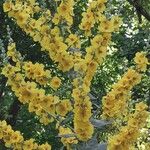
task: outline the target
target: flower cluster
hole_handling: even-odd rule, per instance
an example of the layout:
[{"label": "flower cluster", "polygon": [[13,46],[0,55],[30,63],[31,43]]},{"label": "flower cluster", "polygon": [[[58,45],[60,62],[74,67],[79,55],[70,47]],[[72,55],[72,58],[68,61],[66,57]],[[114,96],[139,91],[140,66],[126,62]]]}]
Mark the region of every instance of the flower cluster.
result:
[{"label": "flower cluster", "polygon": [[122,21],[121,20],[118,16],[114,16],[110,19],[112,20],[107,19],[104,15],[101,15],[100,20],[100,24],[98,28],[100,32],[108,32],[109,33],[114,31],[118,31],[118,29]]},{"label": "flower cluster", "polygon": [[66,127],[68,128],[64,128],[63,126],[60,126],[59,129],[59,136],[63,136],[61,138],[61,142],[62,142],[64,146],[66,146],[68,150],[71,150],[70,146],[72,145],[70,144],[77,144],[78,142],[78,141],[75,136],[73,132],[72,132],[70,128]]},{"label": "flower cluster", "polygon": [[99,64],[101,64],[106,56],[107,52],[107,48],[111,39],[111,33],[102,33],[104,34],[99,34],[94,37],[91,41],[91,46],[87,47],[86,50],[86,54],[85,59],[87,63],[88,63],[93,60],[94,61]]},{"label": "flower cluster", "polygon": [[74,14],[73,13],[74,0],[64,0],[64,2],[63,0],[57,8],[57,13],[55,13],[54,17],[52,21],[53,21],[53,23],[57,25],[57,24],[66,22],[69,26],[71,26],[73,22],[73,18],[72,18]]},{"label": "flower cluster", "polygon": [[[107,47],[108,41],[111,39],[102,37],[104,36],[98,35],[96,37],[92,39],[91,44],[92,42],[91,46],[86,49],[87,53],[84,60],[82,61],[79,60],[79,63],[75,64],[75,68],[73,69],[81,76],[79,77],[78,77],[73,80],[73,84],[74,88],[72,93],[72,97],[73,97],[75,102],[74,107],[74,127],[79,139],[85,141],[91,138],[91,137],[93,133],[94,129],[92,125],[89,120],[92,114],[91,112],[92,106],[88,93],[90,92],[90,85],[96,70],[98,66],[98,64],[102,63],[103,58],[106,56]],[[103,41],[107,42],[102,46]]]},{"label": "flower cluster", "polygon": [[23,66],[22,68],[24,69],[25,75],[28,79],[32,79],[34,80],[41,85],[50,85],[54,90],[55,88],[55,90],[59,88],[61,84],[61,79],[56,76],[55,77],[51,77],[51,72],[50,70],[46,70],[45,71],[44,66],[43,64],[37,63],[33,64],[30,60],[29,62],[23,62]]},{"label": "flower cluster", "polygon": [[17,62],[21,61],[19,59],[21,58],[21,54],[16,50],[16,44],[14,43],[10,43],[7,48],[7,56],[11,58],[12,58],[13,61],[17,63]]},{"label": "flower cluster", "polygon": [[3,140],[5,142],[5,146],[8,148],[13,148],[15,150],[32,150],[30,149],[35,150],[51,150],[51,146],[47,143],[40,145],[37,144],[34,139],[25,140],[21,133],[18,131],[14,131],[11,126],[6,123],[6,121],[0,121],[0,140]]},{"label": "flower cluster", "polygon": [[147,66],[148,64],[148,60],[145,56],[145,53],[141,52],[141,53],[138,52],[135,57],[134,60],[136,63],[136,68],[135,70],[130,68],[128,70],[119,81],[112,86],[112,90],[108,93],[107,94],[107,95],[103,97],[102,101],[103,105],[103,110],[102,117],[106,119],[111,118],[116,118],[120,116],[121,116],[127,112],[127,109],[128,105],[127,101],[129,98],[130,94],[130,90],[136,85],[141,82],[141,80],[142,74],[138,71],[146,71]]},{"label": "flower cluster", "polygon": [[56,106],[56,111],[58,115],[59,113],[59,115],[64,117],[64,115],[65,117],[67,113],[72,110],[72,106],[70,100],[68,99],[64,99],[64,100],[59,102]]},{"label": "flower cluster", "polygon": [[116,118],[123,115],[126,111],[126,109],[128,105],[127,101],[129,98],[130,90],[141,81],[141,74],[140,74],[136,71],[130,68],[123,76],[119,81],[112,86],[112,90],[108,93],[107,94],[107,95],[103,97],[102,101],[103,105],[103,110],[102,117],[105,118]]},{"label": "flower cluster", "polygon": [[143,52],[137,52],[135,57],[134,60],[136,64],[138,72],[139,71],[145,72],[147,68],[147,66],[149,63],[148,64],[148,59],[146,58],[146,54]]},{"label": "flower cluster", "polygon": [[[91,138],[91,137],[93,133],[94,129],[92,125],[89,120],[92,114],[91,112],[92,106],[90,99],[91,98],[87,95],[90,91],[90,89],[91,81],[93,77],[98,66],[98,64],[94,59],[95,58],[93,53],[87,53],[85,60],[81,62],[81,66],[75,66],[76,71],[80,74],[83,78],[80,77],[73,80],[73,84],[74,88],[72,93],[72,97],[73,97],[75,102],[74,107],[74,127],[79,139],[85,141]],[[101,59],[105,56],[100,56],[100,60]],[[91,60],[86,60],[89,58],[87,57],[92,58]],[[95,51],[92,48],[93,52]]]},{"label": "flower cluster", "polygon": [[[9,64],[3,68],[2,73],[4,75],[8,78],[8,82],[7,80],[8,85],[10,85],[12,89],[15,93],[16,96],[18,97],[19,101],[23,103],[24,104],[28,103],[29,105],[29,110],[30,112],[34,112],[39,116],[41,117],[41,123],[42,122],[44,123],[42,120],[45,120],[45,124],[46,124],[49,119],[48,120],[48,116],[45,115],[45,112],[39,104],[39,101],[37,104],[36,102],[39,98],[40,97],[44,95],[44,91],[43,90],[39,90],[35,87],[38,86],[33,82],[25,82],[24,77],[20,72],[19,74],[20,68],[13,66]],[[38,97],[35,96],[37,95]]]},{"label": "flower cluster", "polygon": [[75,34],[71,34],[73,33],[69,34],[69,35],[66,39],[65,41],[69,47],[72,47],[76,49],[77,47],[79,49],[81,46],[81,42],[79,37]]},{"label": "flower cluster", "polygon": [[[74,124],[75,132],[76,132],[79,139],[85,141],[91,138],[92,134],[93,134],[94,130],[93,126],[89,120],[92,115],[91,108],[92,110],[92,106],[89,95],[88,94],[90,91],[91,82],[96,71],[99,64],[100,65],[103,61],[103,60],[106,56],[107,52],[107,48],[111,39],[111,32],[115,31],[117,29],[117,25],[114,27],[115,29],[108,33],[106,31],[100,34],[100,33],[95,36],[95,37],[91,39],[91,44],[90,46],[86,48],[86,54],[84,58],[85,59],[77,59],[77,60],[74,65],[74,69],[80,77],[78,77],[73,80],[73,84],[74,88],[72,93],[72,97],[73,97],[75,102],[74,109]],[[96,11],[94,11],[94,6],[98,11],[102,3],[102,7],[106,1],[92,1],[86,13],[83,13],[83,18],[80,27],[84,26],[83,24],[87,22],[87,25],[90,21],[94,24],[93,19],[97,21],[95,17],[92,17]],[[92,26],[89,26],[89,29],[85,28],[83,30],[88,33],[91,29]],[[118,28],[119,26],[120,25],[118,21]],[[102,12],[104,11],[100,11],[100,13]],[[91,20],[89,19],[91,16]],[[85,17],[90,17],[88,18]]]},{"label": "flower cluster", "polygon": [[80,88],[79,90],[76,89],[73,91],[73,95],[75,99],[74,110],[74,127],[75,133],[76,133],[78,138],[83,141],[85,141],[91,138],[93,133],[94,128],[93,127],[93,126],[89,120],[89,118],[90,118],[92,114],[91,112],[92,104],[91,105],[90,99],[87,95],[86,98],[84,94],[84,96],[80,94]]},{"label": "flower cluster", "polygon": [[7,56],[9,56],[15,63],[16,61],[16,65],[22,67],[23,71],[24,73],[25,71],[25,75],[28,79],[32,79],[34,80],[41,85],[49,85],[55,90],[59,88],[61,84],[61,79],[57,77],[56,76],[51,78],[51,72],[50,70],[46,70],[44,69],[44,65],[39,63],[37,63],[33,64],[31,61],[25,62],[22,60],[19,59],[23,57],[21,55],[16,49],[16,45],[15,43],[11,43],[8,45]]},{"label": "flower cluster", "polygon": [[109,33],[115,31],[117,31],[119,27],[119,26],[121,23],[121,19],[117,16],[113,16],[111,20],[107,19],[105,15],[102,13],[104,12],[106,7],[105,6],[105,2],[106,4],[107,0],[92,0],[94,1],[90,2],[88,7],[85,13],[84,11],[82,15],[83,16],[82,21],[79,27],[81,27],[79,28],[85,31],[85,35],[91,35],[91,29],[96,23],[98,24],[98,28],[99,32],[104,33],[108,32]]},{"label": "flower cluster", "polygon": [[40,122],[46,125],[54,120],[54,118],[58,112],[58,115],[65,116],[71,109],[71,102],[68,100],[60,100],[59,97],[51,95],[52,94],[45,94],[45,90],[41,89],[38,88],[36,83],[34,82],[25,81],[25,77],[20,72],[21,69],[19,67],[8,64],[3,68],[2,73],[4,75],[8,78],[8,86],[9,84],[17,97],[18,97],[19,101],[23,103],[24,104],[29,104],[29,112],[35,112],[40,118]]},{"label": "flower cluster", "polygon": [[49,10],[44,10],[46,11],[41,12],[41,16],[37,19],[35,19],[33,18],[33,14],[36,13],[36,9],[37,7],[40,12],[40,8],[39,8],[38,3],[30,3],[27,1],[23,2],[19,1],[16,1],[15,3],[10,0],[9,0],[4,3],[4,11],[7,12],[8,12],[8,16],[13,18],[16,19],[18,25],[28,34],[32,37],[33,37],[33,39],[36,43],[38,41],[41,45],[42,46],[42,50],[44,50],[48,51],[49,54],[51,59],[54,61],[59,63],[58,66],[62,71],[69,71],[73,66],[73,56],[71,55],[67,52],[68,46],[63,41],[63,37],[59,36],[61,35],[60,30],[59,28],[55,26],[53,29],[50,28],[48,22],[52,19],[51,14]]},{"label": "flower cluster", "polygon": [[121,127],[121,128],[118,134],[115,135],[110,137],[108,146],[109,150],[118,150],[116,149],[122,150],[126,150],[131,148],[133,144],[140,135],[140,129],[143,128],[146,123],[146,120],[149,114],[146,110],[148,108],[147,105],[142,102],[136,104],[135,111],[129,118],[126,126]]},{"label": "flower cluster", "polygon": [[[61,138],[62,143],[69,149],[70,145],[78,143],[76,138],[82,141],[87,141],[93,136],[94,128],[90,120],[92,116],[92,105],[89,94],[90,90],[91,82],[98,67],[103,61],[107,54],[107,48],[111,39],[112,32],[117,31],[122,20],[117,16],[113,16],[110,20],[103,14],[107,0],[94,0],[88,4],[87,11],[82,14],[83,18],[79,27],[81,30],[85,31],[85,35],[90,36],[90,46],[85,48],[86,54],[82,55],[80,50],[82,41],[76,34],[71,32],[70,29],[73,22],[73,9],[75,2],[71,0],[55,1],[54,3],[59,4],[55,14],[52,14],[47,8],[40,8],[38,3],[33,0],[16,1],[8,0],[4,2],[4,11],[8,12],[8,16],[14,19],[23,30],[32,37],[35,42],[39,42],[43,51],[47,51],[51,59],[58,64],[58,68],[64,72],[69,71],[74,71],[75,75],[73,79],[72,102],[68,99],[61,100],[60,98],[51,94],[46,94],[45,90],[38,88],[38,85],[50,85],[55,91],[61,86],[61,80],[57,77],[51,77],[51,72],[45,69],[43,64],[28,62],[22,62],[22,66],[18,65],[20,54],[15,49],[15,44],[9,46],[7,54],[11,57],[14,62],[17,62],[16,66],[8,65],[4,67],[2,72],[8,79],[8,83],[12,88],[16,95],[23,104],[27,103],[29,106],[29,112],[34,112],[40,117],[40,121],[46,125],[55,119],[61,118],[62,119],[72,110],[74,114],[73,123],[74,127],[74,131],[69,128],[59,126],[59,134],[62,135],[71,134],[75,133],[76,137]],[[103,112],[102,117],[106,119],[111,118],[117,118],[126,113],[127,105],[128,105],[127,101],[130,95],[130,90],[141,81],[141,75],[140,71],[146,71],[147,60],[143,53],[137,53],[135,59],[137,66],[135,70],[130,68],[116,84],[114,84],[112,90],[105,96],[104,96],[102,101],[103,105]],[[129,140],[131,143],[138,137],[134,129],[139,129],[144,125],[138,122],[137,116],[139,117],[139,121],[144,122],[147,117],[144,104],[139,103],[136,107],[135,113],[129,120],[127,126],[122,128],[120,134],[112,138],[109,145],[110,149],[121,149]],[[94,26],[96,26],[98,31],[96,35],[92,37],[91,31]],[[35,20],[34,13],[40,12],[38,17]],[[37,82],[29,82],[28,80],[32,81],[33,80]],[[66,30],[66,27],[68,32],[62,30]],[[64,32],[65,32],[65,36],[63,38]]]},{"label": "flower cluster", "polygon": [[79,28],[85,31],[85,34],[90,35],[91,33],[91,28],[94,27],[94,24],[99,22],[100,17],[105,9],[105,6],[106,0],[100,1],[102,0],[95,0],[91,2],[87,5],[89,5],[85,13],[84,11],[82,14],[83,17],[80,25],[79,27],[81,27]]},{"label": "flower cluster", "polygon": [[44,70],[44,65],[42,64],[37,63],[33,64],[30,60],[29,62],[23,62],[23,66],[22,68],[24,69],[25,75],[28,79],[32,79],[36,81],[38,83],[42,85],[46,85],[49,81],[51,76],[51,72],[48,70]]},{"label": "flower cluster", "polygon": [[[50,55],[51,59],[58,63],[58,67],[63,71],[69,71],[74,65],[76,61],[74,60],[74,56],[73,56],[67,52],[67,51],[70,46],[70,44],[74,44],[76,48],[80,47],[80,42],[78,37],[74,34],[70,34],[65,41],[67,42],[65,44],[63,39],[64,38],[59,35],[61,35],[60,28],[56,26],[52,29],[49,26],[47,22],[51,20],[56,20],[53,22],[59,22],[60,18],[64,18],[64,15],[69,21],[67,22],[72,22],[70,18],[73,14],[73,7],[74,3],[72,0],[70,1],[64,0],[66,1],[62,1],[57,9],[57,12],[54,17],[52,17],[50,11],[46,10],[41,13],[42,14],[38,19],[34,19],[32,15],[38,11],[34,9],[37,8],[40,12],[40,8],[38,7],[38,3],[33,3],[26,1],[23,3],[19,1],[20,2],[16,1],[14,4],[11,0],[4,2],[4,11],[8,13],[9,17],[15,18],[17,22],[18,25],[28,34],[32,37],[33,37],[34,41],[38,41],[41,45],[42,46],[42,50],[44,50],[48,51],[49,55]],[[95,18],[105,18],[100,15],[104,10],[103,7],[105,7],[104,3],[107,1],[103,0],[105,1],[98,1],[100,0],[91,2],[90,6],[87,10],[94,15],[95,15],[91,21],[92,23],[93,21],[98,19]],[[120,21],[118,17],[114,16],[110,22],[111,22],[111,28],[113,28],[112,32],[116,30],[119,26],[120,25]],[[85,26],[87,29],[90,19],[85,17],[90,16],[92,16],[87,14],[89,13],[85,13],[81,24],[81,26]],[[106,28],[102,26],[108,26],[106,22],[108,21],[103,21],[100,26],[102,28]],[[103,30],[103,34],[107,32],[107,30]],[[106,35],[106,39],[108,37],[107,33]],[[95,7],[96,11],[93,11]],[[84,24],[83,22],[89,22]],[[102,50],[100,50],[96,53],[98,53]]]}]

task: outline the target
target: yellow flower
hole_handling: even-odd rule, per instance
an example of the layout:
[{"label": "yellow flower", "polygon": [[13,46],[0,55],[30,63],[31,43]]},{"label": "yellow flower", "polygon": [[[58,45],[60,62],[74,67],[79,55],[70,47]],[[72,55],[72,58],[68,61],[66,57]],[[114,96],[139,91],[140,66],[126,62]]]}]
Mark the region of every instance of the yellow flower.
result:
[{"label": "yellow flower", "polygon": [[62,100],[61,102],[56,105],[56,110],[57,114],[62,115],[60,116],[64,116],[70,111],[71,111],[72,108],[70,100]]},{"label": "yellow flower", "polygon": [[[55,120],[53,118],[48,116],[48,114],[44,113],[45,114],[42,113],[40,117],[41,117],[39,121],[43,124],[46,125],[47,125]],[[43,113],[43,110],[42,111]]]},{"label": "yellow flower", "polygon": [[[5,141],[5,146],[9,148],[13,148],[15,150],[33,150],[37,149],[42,150],[51,150],[51,146],[47,143],[43,144],[38,146],[38,144],[34,142],[35,140],[31,138],[31,139],[24,141],[24,139],[20,132],[18,131],[13,131],[11,126],[9,125],[7,125],[6,121],[0,121],[0,139],[3,139],[4,143]],[[1,134],[2,132],[2,136]]]},{"label": "yellow flower", "polygon": [[80,80],[79,78],[75,78],[74,80],[73,78],[73,83],[72,83],[74,87],[78,87]]},{"label": "yellow flower", "polygon": [[80,72],[85,72],[87,68],[87,66],[85,62],[86,61],[81,61],[80,63],[76,63],[74,66],[74,70]]},{"label": "yellow flower", "polygon": [[133,87],[134,85],[138,84],[141,80],[141,73],[140,75],[137,71],[130,68],[129,68],[127,72],[123,75],[122,79],[117,82],[119,83],[117,83],[112,86],[113,88],[107,95],[107,96],[103,98],[103,112],[102,116],[105,118],[113,117],[116,118],[126,113],[127,109],[127,101],[130,97],[129,96],[129,92]]},{"label": "yellow flower", "polygon": [[33,5],[35,4],[35,0],[29,0],[30,4]]},{"label": "yellow flower", "polygon": [[80,98],[81,93],[80,89],[76,88],[74,90],[73,88],[72,96],[75,100],[79,98]]},{"label": "yellow flower", "polygon": [[59,103],[59,100],[57,100],[51,95],[47,95],[43,97],[41,103],[40,103],[43,108],[48,112],[53,115],[55,115],[55,108],[57,103]]},{"label": "yellow flower", "polygon": [[72,16],[71,16],[68,14],[69,15],[65,15],[65,18],[68,25],[71,26],[73,22],[73,20]]},{"label": "yellow flower", "polygon": [[106,16],[104,14],[100,13],[96,14],[99,15],[97,17],[100,22],[106,20]]},{"label": "yellow flower", "polygon": [[12,44],[9,44],[7,48],[9,52],[10,51],[16,49],[16,44],[14,43],[10,43]]},{"label": "yellow flower", "polygon": [[98,48],[97,48],[95,52],[95,60],[99,63],[101,63],[106,56],[107,54],[107,47],[106,46],[102,46]]},{"label": "yellow flower", "polygon": [[112,139],[112,141],[110,138],[110,143],[112,143],[114,145],[121,145],[121,144],[124,139],[124,138],[121,134],[119,135],[115,135]]},{"label": "yellow flower", "polygon": [[75,103],[74,114],[75,112],[75,118],[78,120],[84,121],[84,122],[88,121],[92,114],[91,113],[92,106],[90,101],[89,98],[90,97],[86,97],[83,101],[82,99],[81,102],[77,103]]},{"label": "yellow flower", "polygon": [[[61,138],[61,142],[66,146],[69,144],[77,144],[78,143],[78,139],[77,141],[76,137],[72,136],[73,137],[66,137],[68,138],[63,137]],[[65,128],[61,126],[59,128],[59,135],[63,135],[61,136],[65,135],[70,134],[68,135],[72,135],[75,133],[72,132],[70,128]]]},{"label": "yellow flower", "polygon": [[80,121],[78,122],[75,121],[74,123],[75,133],[77,133],[77,138],[78,136],[79,140],[84,141],[86,141],[91,138],[94,130],[93,126],[89,121],[85,122]]},{"label": "yellow flower", "polygon": [[[41,105],[39,104],[33,103],[35,102],[30,102],[28,108],[29,112],[36,112],[37,115],[41,115],[39,114],[38,114],[42,109]],[[37,112],[38,112],[38,113],[37,114]]]},{"label": "yellow flower", "polygon": [[54,21],[57,25],[60,20],[61,18],[61,20],[65,20],[66,22],[69,26],[72,25],[73,21],[72,17],[73,15],[73,11],[74,1],[72,0],[67,1],[69,0],[65,1],[62,1],[60,5],[59,6],[58,8],[57,6],[57,13],[59,14],[55,15],[55,16],[53,20],[53,23]]},{"label": "yellow flower", "polygon": [[122,19],[118,16],[113,16],[111,19],[112,24],[113,24],[114,31],[118,31],[119,27],[122,23]]},{"label": "yellow flower", "polygon": [[28,14],[25,12],[18,12],[15,17],[16,17],[17,23],[17,24],[21,26],[26,24],[27,22],[28,17],[29,19],[29,14]]},{"label": "yellow flower", "polygon": [[[21,56],[20,52],[16,50],[16,44],[14,43],[10,43],[8,46],[7,56],[11,57],[13,61],[17,63],[18,64],[19,64],[19,60]],[[17,66],[17,65],[16,64],[16,66]]]},{"label": "yellow flower", "polygon": [[[146,122],[146,120],[148,116],[147,111],[143,110],[146,109],[146,105],[143,103],[139,103],[138,105],[137,103],[135,108],[136,108],[134,113],[130,114],[130,116],[129,118],[126,126],[122,126],[118,134],[115,135],[110,137],[108,144],[108,148],[111,150],[115,150],[117,148],[121,150],[125,150],[123,149],[125,146],[125,149],[129,149],[136,140],[140,135],[140,129],[144,127]],[[139,108],[140,106],[140,110]]]},{"label": "yellow flower", "polygon": [[51,81],[50,80],[50,85],[54,90],[55,88],[55,90],[59,88],[61,84],[61,79],[57,77],[53,77]]},{"label": "yellow flower", "polygon": [[94,20],[94,16],[93,12],[89,10],[90,11],[84,12],[82,14],[83,17],[82,22],[86,21],[87,18],[89,22]]},{"label": "yellow flower", "polygon": [[97,6],[96,6],[99,13],[103,13],[101,12],[105,11],[106,8],[104,2],[97,2]]},{"label": "yellow flower", "polygon": [[94,61],[91,61],[88,65],[88,71],[94,73],[96,70],[98,66],[98,63]]},{"label": "yellow flower", "polygon": [[130,127],[134,127],[134,128],[138,127],[138,122],[133,118],[129,118],[128,123],[128,124]]},{"label": "yellow flower", "polygon": [[10,77],[15,75],[17,71],[18,73],[20,70],[20,68],[15,66],[9,65],[11,64],[6,64],[2,70],[2,74],[6,76],[6,77]]},{"label": "yellow flower", "polygon": [[11,136],[11,142],[14,143],[22,142],[23,140],[23,139],[19,131],[15,131]]},{"label": "yellow flower", "polygon": [[58,14],[61,14],[63,16],[67,15],[69,11],[69,7],[68,7],[67,3],[61,3],[59,7],[57,9]]},{"label": "yellow flower", "polygon": [[91,33],[91,31],[90,31],[93,26],[92,22],[91,22],[87,20],[85,21],[79,25],[80,29],[85,30],[89,36]]},{"label": "yellow flower", "polygon": [[103,41],[101,43],[102,46],[107,47],[111,39],[111,33],[107,32],[103,32],[102,35],[103,33],[102,37],[103,35]]},{"label": "yellow flower", "polygon": [[13,5],[14,4],[10,1],[5,1],[4,5],[3,3],[3,8],[4,12],[7,12],[11,10]]},{"label": "yellow flower", "polygon": [[48,143],[44,143],[46,144],[43,144],[39,146],[38,145],[38,150],[51,150],[51,147]]},{"label": "yellow flower", "polygon": [[56,23],[56,26],[59,22],[61,18],[61,16],[57,13],[56,12],[52,20],[55,25]]},{"label": "yellow flower", "polygon": [[98,28],[100,32],[112,32],[113,30],[113,26],[112,22],[106,19],[102,21],[101,22]]},{"label": "yellow flower", "polygon": [[34,139],[32,139],[24,141],[23,146],[23,150],[28,150],[33,149],[34,145]]},{"label": "yellow flower", "polygon": [[68,45],[68,46],[73,45],[78,39],[78,37],[74,34],[70,34],[68,38],[67,37],[66,41]]},{"label": "yellow flower", "polygon": [[106,0],[97,0],[99,4],[100,3],[106,3],[108,1]]},{"label": "yellow flower", "polygon": [[142,102],[141,102],[137,104],[136,105],[136,110],[138,111],[142,111],[147,109],[149,107],[147,105]]},{"label": "yellow flower", "polygon": [[32,83],[28,82],[27,84],[23,85],[22,86],[19,90],[20,96],[19,95],[19,99],[22,103],[26,103],[32,100],[33,100],[33,99],[35,96],[35,89],[36,85],[35,84],[31,82]]},{"label": "yellow flower", "polygon": [[[71,56],[70,58],[68,54],[66,55],[62,55],[62,53],[60,53],[59,55],[58,53],[58,58],[57,59],[59,60],[59,64],[58,68],[62,70],[64,72],[68,71],[73,67],[74,63],[73,64],[73,59]],[[61,59],[58,59],[59,58]]]},{"label": "yellow flower", "polygon": [[137,65],[137,69],[140,71],[141,71],[145,72],[147,68],[148,63],[149,64],[148,60],[145,55],[147,55],[143,52],[137,52],[135,57],[134,60]]},{"label": "yellow flower", "polygon": [[103,39],[102,35],[96,35],[91,41],[92,46],[95,48],[96,48],[100,47],[103,40]]}]

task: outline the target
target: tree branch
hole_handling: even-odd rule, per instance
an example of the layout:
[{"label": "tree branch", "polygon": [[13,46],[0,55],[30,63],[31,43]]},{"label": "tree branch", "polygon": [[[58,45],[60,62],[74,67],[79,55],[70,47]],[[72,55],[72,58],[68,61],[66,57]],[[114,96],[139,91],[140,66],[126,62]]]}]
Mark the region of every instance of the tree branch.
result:
[{"label": "tree branch", "polygon": [[149,21],[150,21],[150,14],[143,8],[144,7],[139,4],[139,0],[127,0],[131,5],[135,7],[137,11]]},{"label": "tree branch", "polygon": [[12,117],[8,118],[7,119],[6,121],[12,126],[15,126],[17,120],[17,116],[21,106],[21,103],[16,99],[15,99],[9,110],[9,115]]}]

